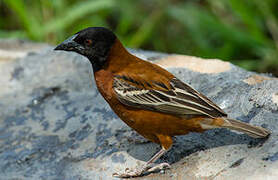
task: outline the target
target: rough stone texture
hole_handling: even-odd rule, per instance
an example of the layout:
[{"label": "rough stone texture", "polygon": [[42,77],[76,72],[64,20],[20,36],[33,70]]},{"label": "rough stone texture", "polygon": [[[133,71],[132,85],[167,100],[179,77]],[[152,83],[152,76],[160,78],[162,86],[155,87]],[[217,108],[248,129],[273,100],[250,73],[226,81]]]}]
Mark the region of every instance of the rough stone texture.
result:
[{"label": "rough stone texture", "polygon": [[29,53],[34,53],[38,52],[42,49],[47,47],[47,45],[46,44],[38,43],[34,44],[27,41],[14,39],[11,40],[7,39],[0,39],[0,61],[6,60],[4,61],[11,60],[12,60],[16,58],[21,58],[25,56]]},{"label": "rough stone texture", "polygon": [[190,70],[195,72],[206,73],[219,73],[229,71],[231,67],[230,65],[232,65],[230,63],[226,62],[216,59],[204,60],[200,58],[196,57],[181,55],[177,55],[173,56],[169,56],[160,60],[157,61],[157,65],[158,64],[166,68],[183,68],[185,67]]},{"label": "rough stone texture", "polygon": [[[74,53],[56,52],[52,51],[52,47],[26,43],[25,55],[3,58],[3,51],[14,51],[5,45],[8,41],[0,41],[0,50],[0,85],[0,179],[6,180],[33,179],[64,179],[69,180],[112,179],[111,174],[116,171],[123,171],[125,167],[134,167],[149,159],[159,149],[158,145],[146,141],[127,126],[113,113],[96,89],[90,65],[86,59]],[[172,163],[172,169],[162,173],[152,174],[137,179],[268,179],[278,179],[278,97],[278,79],[246,71],[233,65],[219,61],[215,62],[205,61],[198,58],[194,58],[198,63],[192,63],[192,57],[184,56],[174,56],[168,57],[164,54],[141,51],[131,51],[137,55],[145,59],[151,60],[165,67],[183,81],[188,83],[211,99],[221,107],[233,118],[268,128],[272,131],[272,135],[266,140],[257,140],[250,137],[223,129],[210,130],[203,134],[193,133],[175,138],[175,143],[170,151],[161,158],[160,162],[164,161]],[[204,68],[199,68],[205,62],[210,70],[204,73]],[[178,59],[177,68],[170,60]],[[210,64],[218,66],[220,68],[211,68]]]}]

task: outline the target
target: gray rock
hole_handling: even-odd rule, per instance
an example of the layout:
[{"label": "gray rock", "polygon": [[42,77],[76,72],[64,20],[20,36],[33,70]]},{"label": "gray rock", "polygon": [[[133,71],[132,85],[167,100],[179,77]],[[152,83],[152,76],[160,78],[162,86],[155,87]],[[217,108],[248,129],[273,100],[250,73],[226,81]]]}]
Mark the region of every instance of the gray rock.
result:
[{"label": "gray rock", "polygon": [[[141,165],[161,148],[157,145],[147,141],[123,123],[112,111],[96,89],[90,64],[86,59],[74,53],[54,52],[51,47],[43,45],[41,49],[36,49],[36,53],[27,53],[19,57],[0,59],[0,179],[6,180],[25,179],[65,179],[69,180],[82,179],[112,179],[112,172],[122,171],[127,167],[131,168]],[[273,179],[278,179],[278,79],[268,76],[246,71],[228,63],[216,60],[209,60],[205,61],[197,58],[131,50],[131,52],[141,57],[152,61],[165,67],[183,81],[189,83],[196,89],[206,95],[219,105],[233,118],[268,128],[272,131],[272,135],[266,140],[255,139],[223,129],[210,130],[202,134],[193,133],[175,138],[175,143],[170,151],[161,158],[160,162],[166,161],[172,164],[172,168],[164,173],[151,174],[137,179]],[[30,44],[26,51],[32,51],[36,44]],[[0,49],[4,46],[1,40]]]}]

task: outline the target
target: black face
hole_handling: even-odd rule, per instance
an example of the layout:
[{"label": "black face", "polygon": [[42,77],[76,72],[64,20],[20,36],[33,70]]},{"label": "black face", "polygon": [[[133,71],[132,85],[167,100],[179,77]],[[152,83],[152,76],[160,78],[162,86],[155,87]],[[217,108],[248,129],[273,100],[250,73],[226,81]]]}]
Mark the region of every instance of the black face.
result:
[{"label": "black face", "polygon": [[82,30],[66,40],[59,45],[53,50],[56,50],[73,51],[78,53],[88,58],[92,64],[93,65],[93,69],[96,70],[100,69],[105,63],[110,50],[115,41],[116,37],[113,32],[105,28],[101,27],[91,27]]}]

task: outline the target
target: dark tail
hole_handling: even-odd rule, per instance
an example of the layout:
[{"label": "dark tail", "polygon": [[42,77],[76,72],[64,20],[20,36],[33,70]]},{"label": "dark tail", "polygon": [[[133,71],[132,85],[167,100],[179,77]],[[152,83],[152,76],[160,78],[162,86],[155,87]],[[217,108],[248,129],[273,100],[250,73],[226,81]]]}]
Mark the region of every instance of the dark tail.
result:
[{"label": "dark tail", "polygon": [[263,138],[267,137],[270,133],[271,132],[266,129],[261,127],[251,125],[234,119],[225,118],[225,122],[224,123],[221,127],[224,127],[230,129],[239,131],[244,133],[252,137],[257,138]]}]

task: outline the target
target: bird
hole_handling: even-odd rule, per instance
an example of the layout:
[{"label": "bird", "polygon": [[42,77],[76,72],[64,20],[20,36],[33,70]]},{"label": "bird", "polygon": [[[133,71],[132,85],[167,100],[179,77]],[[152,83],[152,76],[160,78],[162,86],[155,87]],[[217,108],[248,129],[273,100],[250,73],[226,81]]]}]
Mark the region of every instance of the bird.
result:
[{"label": "bird", "polygon": [[88,27],[78,32],[67,39],[57,46],[54,50],[67,51],[75,52],[87,58],[92,66],[94,77],[98,90],[118,117],[126,123],[130,127],[145,138],[161,146],[161,150],[154,155],[143,167],[134,170],[127,168],[123,173],[114,173],[113,176],[121,178],[125,178],[142,176],[158,169],[170,168],[169,163],[154,164],[158,159],[170,149],[173,143],[173,137],[175,136],[188,134],[190,132],[197,132],[201,133],[207,130],[218,128],[227,128],[231,130],[237,130],[255,138],[264,138],[269,136],[270,131],[264,128],[256,126],[234,119],[229,118],[225,112],[208,98],[180,80],[168,71],[157,65],[139,58],[129,53],[128,51],[114,33],[110,29],[103,27]]}]

